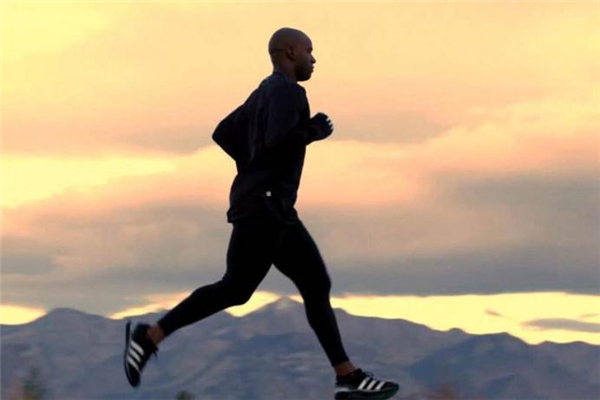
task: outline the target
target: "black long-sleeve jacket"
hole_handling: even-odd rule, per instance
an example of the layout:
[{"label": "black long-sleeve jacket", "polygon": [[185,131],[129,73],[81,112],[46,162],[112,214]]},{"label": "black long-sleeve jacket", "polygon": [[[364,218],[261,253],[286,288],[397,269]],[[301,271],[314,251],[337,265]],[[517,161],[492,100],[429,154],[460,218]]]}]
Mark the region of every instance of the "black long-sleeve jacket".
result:
[{"label": "black long-sleeve jacket", "polygon": [[266,77],[250,95],[245,102],[234,110],[218,124],[212,136],[214,141],[236,161],[237,173],[232,184],[229,199],[230,207],[227,213],[227,220],[230,224],[241,218],[252,216],[271,216],[289,224],[298,222],[298,216],[294,207],[303,167],[306,147],[313,140],[309,125],[310,109],[305,89],[282,72],[274,71],[270,76]]}]

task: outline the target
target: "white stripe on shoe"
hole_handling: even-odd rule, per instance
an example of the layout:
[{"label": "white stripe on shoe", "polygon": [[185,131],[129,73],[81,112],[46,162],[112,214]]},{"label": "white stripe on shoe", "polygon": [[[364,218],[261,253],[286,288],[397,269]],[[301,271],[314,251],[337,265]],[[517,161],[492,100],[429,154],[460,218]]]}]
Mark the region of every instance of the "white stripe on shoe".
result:
[{"label": "white stripe on shoe", "polygon": [[130,356],[134,358],[138,363],[141,362],[141,356],[137,354],[135,350],[131,347],[130,347],[128,352]]},{"label": "white stripe on shoe", "polygon": [[372,379],[369,377],[365,377],[367,378],[364,378],[360,385],[358,387],[359,390],[361,390],[365,388],[370,381]]},{"label": "white stripe on shoe", "polygon": [[367,387],[367,390],[374,390],[374,388],[377,384],[378,386],[379,381],[374,379]]},{"label": "white stripe on shoe", "polygon": [[135,369],[139,374],[139,369],[137,365],[135,360],[130,356],[128,356],[127,359],[128,363],[135,368]]},{"label": "white stripe on shoe", "polygon": [[131,340],[130,345],[133,348],[141,355],[143,356],[144,355],[144,351],[142,347],[133,340]]},{"label": "white stripe on shoe", "polygon": [[377,391],[381,390],[382,386],[383,387],[385,383],[385,381],[381,381],[380,384],[374,389]]}]

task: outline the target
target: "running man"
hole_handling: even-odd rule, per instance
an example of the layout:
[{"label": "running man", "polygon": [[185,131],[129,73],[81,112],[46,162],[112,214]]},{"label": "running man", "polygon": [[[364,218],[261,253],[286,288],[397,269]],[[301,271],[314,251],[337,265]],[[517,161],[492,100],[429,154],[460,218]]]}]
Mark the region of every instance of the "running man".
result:
[{"label": "running man", "polygon": [[311,118],[305,89],[296,82],[310,79],[316,62],[310,38],[300,30],[285,27],[275,31],[267,45],[273,67],[273,73],[264,79],[243,103],[220,122],[211,137],[236,162],[237,174],[231,187],[227,220],[233,227],[227,252],[227,270],[220,281],[198,288],[153,325],[138,323],[134,329],[130,330],[131,320],[126,324],[126,344],[124,354],[124,366],[129,383],[136,388],[140,383],[140,375],[150,356],[157,353],[159,343],[178,329],[207,317],[229,307],[246,303],[264,278],[273,264],[296,285],[303,299],[307,318],[335,372],[335,399],[369,398],[386,399],[394,395],[400,387],[397,383],[375,378],[373,374],[354,366],[345,352],[330,301],[331,282],[323,260],[315,243],[294,209],[307,145],[326,138],[333,132],[333,124],[326,114],[318,113]]}]

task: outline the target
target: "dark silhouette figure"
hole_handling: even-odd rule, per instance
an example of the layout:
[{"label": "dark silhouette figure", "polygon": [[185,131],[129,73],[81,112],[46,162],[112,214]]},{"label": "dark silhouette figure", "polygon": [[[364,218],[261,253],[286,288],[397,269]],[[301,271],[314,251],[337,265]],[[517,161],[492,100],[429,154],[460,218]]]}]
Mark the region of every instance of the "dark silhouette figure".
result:
[{"label": "dark silhouette figure", "polygon": [[331,281],[323,260],[315,243],[294,209],[307,146],[311,143],[329,137],[333,131],[333,124],[326,114],[318,113],[311,118],[305,89],[296,82],[310,80],[316,62],[310,38],[303,32],[290,28],[281,28],[273,34],[268,44],[273,70],[241,105],[224,118],[215,129],[212,138],[236,163],[237,173],[231,187],[227,220],[233,227],[227,254],[227,269],[221,281],[200,287],[151,326],[147,324],[138,324],[130,336],[130,323],[127,324],[124,361],[127,377],[133,386],[139,385],[141,371],[150,355],[158,353],[158,343],[178,329],[232,306],[246,303],[273,265],[295,283],[303,299],[307,318],[336,374],[335,398],[389,398],[399,389],[397,384],[374,378],[372,373],[362,371],[351,363],[344,349],[330,300]]}]

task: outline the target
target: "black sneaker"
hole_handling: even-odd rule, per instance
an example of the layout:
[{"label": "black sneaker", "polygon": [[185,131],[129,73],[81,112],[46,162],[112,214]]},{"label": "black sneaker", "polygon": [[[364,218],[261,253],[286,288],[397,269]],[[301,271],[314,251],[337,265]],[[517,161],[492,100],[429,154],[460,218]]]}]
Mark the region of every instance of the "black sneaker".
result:
[{"label": "black sneaker", "polygon": [[399,389],[399,385],[393,382],[376,379],[371,372],[363,371],[359,368],[351,373],[342,377],[336,377],[335,392],[335,399],[387,399],[396,394]]},{"label": "black sneaker", "polygon": [[137,387],[140,382],[140,375],[149,357],[153,354],[157,357],[158,349],[147,334],[147,330],[151,325],[141,323],[137,324],[133,332],[130,337],[130,329],[131,321],[128,321],[126,327],[126,344],[124,354],[124,366],[126,375],[129,382],[133,387]]}]

